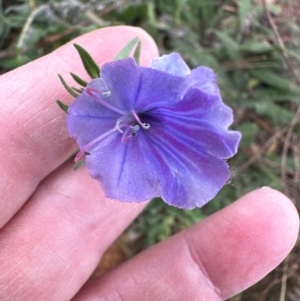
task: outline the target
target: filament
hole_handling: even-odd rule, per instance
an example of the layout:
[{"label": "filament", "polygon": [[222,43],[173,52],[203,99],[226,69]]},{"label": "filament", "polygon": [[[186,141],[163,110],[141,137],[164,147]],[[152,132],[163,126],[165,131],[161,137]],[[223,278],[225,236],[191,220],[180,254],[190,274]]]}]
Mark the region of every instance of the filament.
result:
[{"label": "filament", "polygon": [[78,154],[77,154],[75,158],[75,162],[78,162],[84,158],[85,154],[85,152],[89,149],[94,145],[106,137],[111,134],[118,129],[114,128],[110,130],[99,136],[83,147]]},{"label": "filament", "polygon": [[137,122],[139,124],[143,127],[142,128],[147,130],[150,129],[150,124],[148,123],[143,123],[140,119],[139,117],[134,110],[131,110],[130,112]]},{"label": "filament", "polygon": [[92,96],[96,101],[110,109],[122,115],[126,115],[126,112],[123,111],[110,104],[103,100],[94,93],[98,93],[104,96],[105,97],[111,94],[109,94],[108,93],[110,92],[101,92],[101,91],[94,88],[89,87],[84,90],[86,91],[88,95]]}]

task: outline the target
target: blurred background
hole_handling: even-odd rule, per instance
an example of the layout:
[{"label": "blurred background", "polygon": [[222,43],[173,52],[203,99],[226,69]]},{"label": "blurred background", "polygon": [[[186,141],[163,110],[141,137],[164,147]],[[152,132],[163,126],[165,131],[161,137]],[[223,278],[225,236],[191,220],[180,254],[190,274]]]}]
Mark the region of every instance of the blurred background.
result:
[{"label": "blurred background", "polygon": [[[190,211],[177,209],[166,205],[160,199],[155,199],[105,254],[95,273],[100,274],[124,261],[146,248],[188,227],[229,204],[250,190],[267,185],[284,192],[291,198],[299,211],[300,205],[300,108],[300,85],[297,80],[300,76],[300,0],[294,0],[147,0],[114,0],[110,1],[92,0],[14,0],[0,0],[0,75],[52,51],[75,37],[95,29],[112,25],[125,24],[143,27],[154,38],[159,47],[161,54],[177,51],[183,56],[191,68],[203,65],[213,68],[217,74],[224,101],[234,109],[236,118],[232,128],[242,131],[243,137],[238,154],[229,162],[233,175],[231,181],[222,190],[215,199],[202,208]],[[241,294],[230,299],[232,301],[300,301],[300,248],[298,243],[283,264],[257,284]],[[265,1],[271,16],[266,15]]]}]

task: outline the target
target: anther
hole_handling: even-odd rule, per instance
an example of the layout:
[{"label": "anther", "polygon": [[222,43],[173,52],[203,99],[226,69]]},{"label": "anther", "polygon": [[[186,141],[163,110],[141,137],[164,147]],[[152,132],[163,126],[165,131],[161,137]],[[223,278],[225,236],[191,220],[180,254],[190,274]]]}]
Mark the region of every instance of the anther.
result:
[{"label": "anther", "polygon": [[137,122],[142,128],[147,130],[150,129],[150,124],[148,123],[143,123],[140,119],[136,112],[133,110],[130,111],[130,112],[133,117],[134,117]]},{"label": "anther", "polygon": [[121,142],[124,143],[126,143],[128,140],[129,139],[136,136],[139,129],[140,129],[139,125],[134,125],[136,126],[130,126],[126,127],[126,128],[122,136]]},{"label": "anther", "polygon": [[105,97],[107,97],[111,95],[111,92],[109,91],[105,92],[102,92],[102,96]]},{"label": "anther", "polygon": [[142,123],[142,125],[143,129],[147,129],[146,130],[150,129],[150,124],[148,123]]},{"label": "anther", "polygon": [[121,125],[123,121],[122,119],[118,119],[116,123],[116,127],[115,125],[116,130],[117,130],[121,133],[123,133],[123,130],[121,129]]}]

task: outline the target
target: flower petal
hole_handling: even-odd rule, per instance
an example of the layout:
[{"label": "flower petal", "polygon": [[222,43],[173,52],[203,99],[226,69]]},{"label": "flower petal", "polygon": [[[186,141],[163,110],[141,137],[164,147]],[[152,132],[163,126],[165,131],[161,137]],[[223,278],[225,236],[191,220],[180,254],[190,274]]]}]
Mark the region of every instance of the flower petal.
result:
[{"label": "flower petal", "polygon": [[183,77],[174,76],[162,71],[157,70],[149,68],[141,68],[141,81],[139,93],[137,97],[136,102],[133,108],[138,112],[145,112],[159,106],[167,106],[175,104],[177,102],[181,101],[183,94],[182,94],[186,84]]},{"label": "flower petal", "polygon": [[228,166],[223,160],[206,155],[196,149],[188,147],[181,142],[178,138],[169,133],[165,133],[161,136],[155,136],[151,135],[151,141],[149,144],[149,153],[152,159],[153,168],[157,169],[157,174],[160,180],[163,200],[169,204],[180,208],[191,209],[202,206],[212,199],[223,186],[230,179],[230,172]]},{"label": "flower petal", "polygon": [[155,115],[159,114],[161,118],[170,117],[176,122],[182,122],[186,124],[189,123],[193,125],[199,122],[205,122],[209,124],[213,127],[219,129],[226,129],[232,124],[233,120],[233,112],[231,108],[224,104],[220,95],[218,94],[209,94],[197,88],[193,87],[188,90],[184,96],[183,101],[176,103],[172,106],[163,106],[154,108],[153,111],[150,111],[151,115]]},{"label": "flower petal", "polygon": [[241,137],[240,133],[236,131],[230,131],[214,127],[209,124],[210,123],[198,121],[197,123],[188,123],[183,121],[185,119],[169,120],[164,121],[169,125],[164,127],[164,136],[165,132],[176,137],[180,135],[181,143],[186,145],[186,147],[192,148],[196,149],[203,154],[216,158],[223,159],[227,159],[231,157],[236,154],[237,150],[238,143]]},{"label": "flower petal", "polygon": [[199,67],[197,68],[192,70],[191,75],[187,76],[186,79],[187,87],[186,85],[186,90],[188,90],[191,86],[196,87],[207,93],[212,94],[219,94],[219,89],[217,85],[217,80],[216,75],[212,69],[205,67]]},{"label": "flower petal", "polygon": [[[196,88],[192,88],[186,94],[183,100],[172,107],[164,107],[155,109],[149,113],[161,122],[153,123],[146,119],[151,124],[151,128],[148,133],[150,143],[146,146],[149,150],[149,156],[152,156],[152,163],[156,168],[162,187],[162,196],[165,202],[178,207],[191,209],[197,206],[201,206],[213,198],[220,189],[230,179],[230,171],[224,159],[233,156],[237,151],[237,147],[241,136],[239,132],[225,130],[232,118],[232,110],[226,110],[227,106],[222,103],[220,98],[215,95],[208,95],[202,91]],[[221,122],[213,122],[220,112],[223,113],[219,116],[229,119]],[[215,110],[219,106],[224,107],[222,110]]]},{"label": "flower petal", "polygon": [[116,134],[109,136],[100,143],[86,158],[86,166],[91,176],[100,182],[107,197],[121,201],[128,202],[142,202],[161,195],[161,190],[159,181],[157,175],[157,171],[150,160],[149,154],[147,138],[143,133],[139,133],[136,137],[130,139],[125,143],[121,143],[121,134]]},{"label": "flower petal", "polygon": [[87,144],[96,138],[114,127],[117,119],[121,115],[107,108],[100,104],[84,91],[80,96],[78,96],[68,109],[67,120],[67,127],[69,131],[70,136],[76,138],[78,144],[80,148],[84,147]]},{"label": "flower petal", "polygon": [[[91,176],[99,181],[108,197],[126,202],[140,202],[160,196],[169,204],[182,208],[192,209],[203,205],[215,196],[230,177],[230,170],[225,160],[234,155],[241,137],[240,133],[227,130],[233,121],[233,114],[231,109],[223,103],[216,82],[216,75],[211,69],[202,67],[190,70],[178,54],[174,53],[152,61],[150,68],[139,67],[132,58],[107,63],[102,67],[101,79],[94,79],[69,108],[67,120],[70,135],[76,138],[80,147],[92,147],[86,158],[86,165]],[[119,121],[129,119],[122,130],[116,127]]]},{"label": "flower petal", "polygon": [[106,101],[120,109],[126,111],[130,111],[135,100],[139,92],[141,80],[141,68],[136,64],[135,60],[131,58],[126,58],[128,59],[114,61],[104,64],[101,70],[101,77],[105,83],[108,89],[111,93],[110,96],[103,98]]},{"label": "flower petal", "polygon": [[103,66],[101,72],[101,76],[111,93],[110,97],[105,97],[105,100],[122,110],[129,111],[133,109],[139,112],[144,112],[160,105],[167,105],[172,104],[181,100],[183,90],[186,85],[185,81],[183,77],[175,76],[169,74],[161,71],[149,68],[139,67],[131,57],[127,59],[108,63]]},{"label": "flower petal", "polygon": [[172,75],[184,77],[190,74],[191,74],[191,72],[189,68],[185,62],[182,58],[178,53],[170,53],[172,54],[162,56],[154,59],[152,61],[150,64],[150,68],[166,72]]}]

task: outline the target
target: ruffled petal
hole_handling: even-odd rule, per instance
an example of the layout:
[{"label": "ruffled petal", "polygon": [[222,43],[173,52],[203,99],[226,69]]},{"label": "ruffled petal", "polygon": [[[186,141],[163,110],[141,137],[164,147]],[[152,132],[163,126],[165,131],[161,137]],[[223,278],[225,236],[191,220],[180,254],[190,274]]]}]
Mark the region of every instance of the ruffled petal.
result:
[{"label": "ruffled petal", "polygon": [[142,202],[161,195],[161,186],[157,175],[157,171],[151,161],[149,155],[149,150],[147,145],[149,145],[148,138],[141,132],[135,137],[129,140],[125,143],[121,143],[120,134],[110,135],[99,144],[86,158],[86,166],[91,176],[100,182],[107,197],[121,201],[128,202]]},{"label": "ruffled petal", "polygon": [[132,108],[138,112],[143,112],[155,107],[165,104],[168,105],[180,101],[182,96],[182,92],[186,84],[184,78],[177,76],[173,76],[165,72],[149,68],[139,67],[131,57],[127,59],[105,64],[102,68],[101,72],[101,76],[111,93],[109,97],[102,98],[106,101],[122,110],[130,111]]},{"label": "ruffled petal", "polygon": [[115,126],[116,121],[120,116],[119,114],[107,108],[100,104],[94,99],[84,91],[81,95],[76,98],[69,108],[67,116],[67,126],[70,136],[75,138],[80,148],[84,147],[87,144],[93,140],[107,131],[111,129]]},{"label": "ruffled petal", "polygon": [[189,68],[185,62],[182,58],[178,53],[170,53],[172,54],[162,56],[154,59],[152,61],[150,64],[150,68],[166,72],[172,75],[184,77],[190,74],[191,74],[191,72]]},{"label": "ruffled petal", "polygon": [[233,112],[231,108],[224,104],[220,95],[218,94],[208,94],[201,90],[197,88],[193,87],[188,90],[184,96],[183,100],[177,103],[172,106],[165,106],[157,107],[152,111],[148,112],[154,115],[159,114],[161,120],[167,117],[172,118],[174,122],[178,122],[194,124],[200,122],[205,122],[211,126],[218,129],[226,129],[232,124],[233,120]]},{"label": "ruffled petal", "polygon": [[[119,136],[111,136],[107,138],[87,156],[86,163],[90,174],[101,182],[105,192],[108,197],[130,202],[140,202],[160,195],[168,204],[182,208],[192,209],[197,206],[201,206],[213,198],[230,177],[230,171],[224,159],[230,157],[236,153],[240,136],[239,132],[229,131],[218,125],[214,126],[207,122],[206,115],[202,113],[202,105],[203,91],[193,87],[185,96],[181,102],[170,108],[158,108],[146,113],[143,119],[151,124],[151,128],[145,131],[141,130],[138,135],[124,144],[120,143]],[[220,100],[213,97],[207,104],[212,106]]]},{"label": "ruffled petal", "polygon": [[136,63],[134,59],[128,58],[129,59],[119,60],[115,61],[104,64],[101,70],[101,77],[107,86],[108,90],[112,93],[109,96],[102,99],[106,101],[118,108],[125,111],[130,111],[135,100],[139,92],[141,80],[141,69]]},{"label": "ruffled petal", "polygon": [[[239,132],[229,131],[224,128],[222,123],[210,123],[214,110],[209,111],[208,115],[204,114],[202,105],[205,100],[206,109],[215,108],[217,104],[226,107],[219,99],[212,96],[208,96],[202,91],[194,87],[187,93],[182,101],[170,108],[158,108],[150,112],[160,123],[153,123],[149,134],[149,155],[152,156],[152,162],[156,162],[154,167],[159,170],[158,174],[162,187],[162,196],[165,202],[171,205],[183,208],[191,209],[197,206],[202,206],[215,196],[217,193],[230,178],[230,171],[224,159],[231,157],[236,153],[241,136]],[[228,118],[232,119],[232,112],[227,111]]]},{"label": "ruffled petal", "polygon": [[[220,189],[230,178],[230,169],[225,161],[236,153],[241,136],[239,132],[227,130],[233,121],[233,114],[231,109],[223,103],[216,82],[216,76],[210,68],[201,67],[190,71],[180,56],[176,53],[153,60],[150,68],[140,67],[130,58],[105,64],[102,68],[101,79],[94,79],[69,108],[67,122],[70,135],[76,138],[80,148],[93,145],[86,158],[86,165],[91,176],[99,181],[103,188],[107,197],[126,202],[141,202],[151,198],[161,196],[167,204],[188,209],[202,206],[215,196]],[[115,126],[122,120],[122,129]],[[95,92],[100,99],[95,99]]]},{"label": "ruffled petal", "polygon": [[203,122],[199,121],[196,123],[188,123],[183,121],[183,119],[179,120],[169,119],[165,119],[165,123],[167,125],[162,126],[164,129],[163,136],[167,132],[171,135],[175,136],[180,136],[181,142],[183,144],[187,147],[193,148],[206,155],[221,159],[227,159],[231,157],[236,154],[237,150],[238,143],[241,137],[240,133],[236,131],[230,131],[214,127],[204,121]]},{"label": "ruffled petal", "polygon": [[191,75],[190,75],[185,78],[186,80],[186,90],[187,90],[191,87],[196,87],[207,93],[212,94],[219,94],[219,89],[217,85],[217,80],[216,75],[212,69],[205,67],[199,67],[197,68],[192,70]]},{"label": "ruffled petal", "polygon": [[157,175],[160,181],[162,193],[161,196],[166,203],[180,208],[191,209],[202,206],[212,199],[223,186],[230,179],[230,172],[228,166],[223,160],[206,155],[197,149],[190,147],[181,142],[180,136],[175,137],[167,132],[163,132],[162,135],[151,135],[151,140],[149,144],[149,156],[151,156],[154,167],[157,171]]},{"label": "ruffled petal", "polygon": [[174,76],[164,72],[149,68],[141,68],[141,82],[139,91],[134,108],[137,112],[145,112],[159,106],[169,106],[181,101],[183,89],[185,88],[185,81],[183,77]]}]

